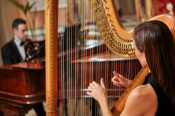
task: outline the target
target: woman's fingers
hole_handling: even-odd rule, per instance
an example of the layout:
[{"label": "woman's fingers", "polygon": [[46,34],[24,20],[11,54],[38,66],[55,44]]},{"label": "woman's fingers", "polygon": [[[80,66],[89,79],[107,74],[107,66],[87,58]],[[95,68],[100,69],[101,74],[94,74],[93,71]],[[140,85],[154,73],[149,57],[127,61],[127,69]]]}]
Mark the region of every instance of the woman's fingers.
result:
[{"label": "woman's fingers", "polygon": [[118,81],[118,77],[114,76],[111,80],[113,82]]},{"label": "woman's fingers", "polygon": [[114,77],[110,80],[114,83],[113,84],[119,87],[124,86],[128,81],[128,79],[127,79],[115,71],[113,71]]},{"label": "woman's fingers", "polygon": [[87,94],[91,96],[92,96],[91,93],[92,92],[87,91]]},{"label": "woman's fingers", "polygon": [[100,85],[94,81],[95,82],[90,83],[88,88],[89,90],[88,92],[87,90],[87,95],[90,95],[91,96],[98,101],[101,99],[105,98],[107,94],[106,91],[106,90],[103,79],[101,79],[101,85]]},{"label": "woman's fingers", "polygon": [[93,87],[89,86],[88,85],[88,89],[91,91],[87,91],[87,94],[93,97],[93,92],[92,94],[93,90]]},{"label": "woman's fingers", "polygon": [[115,71],[113,71],[114,76],[117,76],[117,72]]},{"label": "woman's fingers", "polygon": [[112,79],[113,84],[119,87],[123,86],[128,87],[132,81],[124,77],[118,73],[114,71],[113,70],[114,77]]},{"label": "woman's fingers", "polygon": [[101,84],[101,86],[105,88],[104,81],[104,79],[102,77],[100,82]]},{"label": "woman's fingers", "polygon": [[94,89],[90,86],[88,86],[88,89],[91,91]]},{"label": "woman's fingers", "polygon": [[97,83],[93,81],[93,82],[89,84],[89,87],[93,88],[98,85],[97,84]]},{"label": "woman's fingers", "polygon": [[120,87],[124,86],[119,82],[113,82],[113,84],[119,87]]},{"label": "woman's fingers", "polygon": [[119,79],[119,78],[118,74],[114,71],[113,73],[114,75],[112,79],[110,80],[113,82],[120,80]]},{"label": "woman's fingers", "polygon": [[96,99],[97,101],[96,96],[94,96],[92,92],[87,91],[87,95],[91,96],[95,99]]},{"label": "woman's fingers", "polygon": [[113,72],[114,76],[112,79],[113,81],[117,81],[122,78],[125,78],[123,76],[118,73],[116,73],[115,71]]},{"label": "woman's fingers", "polygon": [[96,89],[99,85],[99,84],[94,81],[93,82],[89,84],[88,88],[91,92]]},{"label": "woman's fingers", "polygon": [[121,75],[115,71],[113,71],[114,76],[119,77],[124,77]]},{"label": "woman's fingers", "polygon": [[96,88],[99,84],[94,81],[92,83]]},{"label": "woman's fingers", "polygon": [[87,95],[89,95],[93,97],[93,96],[92,92],[87,91]]}]

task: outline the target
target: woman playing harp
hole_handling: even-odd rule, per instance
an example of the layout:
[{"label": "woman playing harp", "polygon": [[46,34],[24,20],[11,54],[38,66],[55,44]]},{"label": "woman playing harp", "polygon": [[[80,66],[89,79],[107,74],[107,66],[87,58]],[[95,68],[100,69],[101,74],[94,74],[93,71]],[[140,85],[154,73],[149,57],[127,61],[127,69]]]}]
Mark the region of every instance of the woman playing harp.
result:
[{"label": "woman playing harp", "polygon": [[[136,55],[142,66],[143,67],[148,67],[150,72],[145,78],[144,83],[133,90],[132,90],[127,99],[124,109],[120,116],[155,116],[153,115],[160,116],[175,116],[175,58],[175,45],[172,34],[167,26],[163,23],[159,21],[147,21],[137,26],[134,30],[133,38],[133,43],[135,50]],[[99,102],[102,112],[104,116],[113,116],[109,108],[107,98],[107,94],[106,89],[104,85],[103,79],[101,79],[101,83],[100,85],[95,82],[90,83],[88,88],[90,91],[86,93],[91,96]],[[111,79],[114,85],[127,87],[127,84],[129,80],[125,79],[120,75],[114,72],[114,77]]]}]

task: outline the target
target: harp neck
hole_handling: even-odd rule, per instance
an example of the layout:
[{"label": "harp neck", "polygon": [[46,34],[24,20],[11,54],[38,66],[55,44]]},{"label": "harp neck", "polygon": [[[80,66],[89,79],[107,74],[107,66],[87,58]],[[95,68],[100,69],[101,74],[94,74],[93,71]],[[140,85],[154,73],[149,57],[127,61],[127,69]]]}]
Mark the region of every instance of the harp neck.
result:
[{"label": "harp neck", "polygon": [[114,25],[109,27],[112,29],[113,29],[113,34],[116,36],[117,35],[122,38],[129,41],[130,39],[132,42],[132,36],[133,30],[130,31],[126,30],[122,24],[122,23],[118,14],[117,9],[115,3],[115,1],[113,0],[103,0],[102,5],[102,6],[104,9],[105,14],[107,18],[107,21],[109,25]]},{"label": "harp neck", "polygon": [[98,0],[94,1],[92,0],[91,2],[92,8],[91,6],[94,15],[95,17],[93,18],[95,18],[98,29],[105,43],[110,50],[119,55],[128,57],[133,56],[135,55],[133,47],[132,32],[134,31],[127,31],[123,26],[121,22],[115,6],[115,2],[112,0]]}]

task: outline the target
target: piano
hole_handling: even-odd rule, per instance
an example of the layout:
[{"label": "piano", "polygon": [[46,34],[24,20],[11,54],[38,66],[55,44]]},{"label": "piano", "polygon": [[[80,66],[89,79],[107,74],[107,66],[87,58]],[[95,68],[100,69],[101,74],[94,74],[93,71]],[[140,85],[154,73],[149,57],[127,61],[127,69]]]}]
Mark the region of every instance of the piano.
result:
[{"label": "piano", "polygon": [[27,62],[23,62],[15,65],[6,65],[0,66],[0,111],[2,111],[5,115],[12,116],[22,116],[28,112],[32,107],[32,105],[40,102],[45,101],[45,68],[41,62],[39,60],[41,59],[35,59]]},{"label": "piano", "polygon": [[[34,104],[39,103],[45,101],[45,96],[46,98],[45,91],[45,56],[44,58],[45,52],[45,41],[29,41],[25,44],[26,60],[20,63],[11,65],[4,65],[0,66],[0,111],[1,111],[7,116],[23,116],[32,108]],[[62,52],[58,54],[58,58],[61,57],[63,58],[65,62],[69,61],[71,59],[67,56],[73,52],[69,52],[72,50],[77,54],[76,58],[79,58],[85,55],[83,51],[87,50],[88,49],[92,49],[96,51],[98,47],[103,47],[104,44],[103,41],[96,41],[95,44],[91,44],[95,42],[87,42],[87,43],[86,47],[77,47],[76,50],[72,49],[67,50]]]}]

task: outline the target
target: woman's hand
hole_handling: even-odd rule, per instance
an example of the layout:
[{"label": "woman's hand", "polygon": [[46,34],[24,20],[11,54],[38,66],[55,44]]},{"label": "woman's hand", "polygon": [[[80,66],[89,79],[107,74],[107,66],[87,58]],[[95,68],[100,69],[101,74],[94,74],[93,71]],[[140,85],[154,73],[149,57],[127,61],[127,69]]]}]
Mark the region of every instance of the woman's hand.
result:
[{"label": "woman's hand", "polygon": [[102,77],[100,83],[102,84],[100,85],[95,82],[90,83],[89,87],[88,88],[90,91],[86,93],[91,96],[98,101],[102,110],[102,112],[103,116],[113,116],[110,110],[108,105],[107,92],[105,87],[103,78]]},{"label": "woman's hand", "polygon": [[126,87],[127,87],[131,84],[132,80],[130,80],[124,77],[118,73],[114,71],[113,70],[114,77],[110,80],[114,83],[113,84],[119,87],[125,86]]},{"label": "woman's hand", "polygon": [[86,93],[91,96],[95,99],[100,103],[103,101],[103,102],[106,101],[107,101],[107,92],[105,87],[103,78],[102,77],[100,83],[102,84],[100,85],[94,81],[91,83],[90,84],[88,88],[88,89],[91,90]]}]

